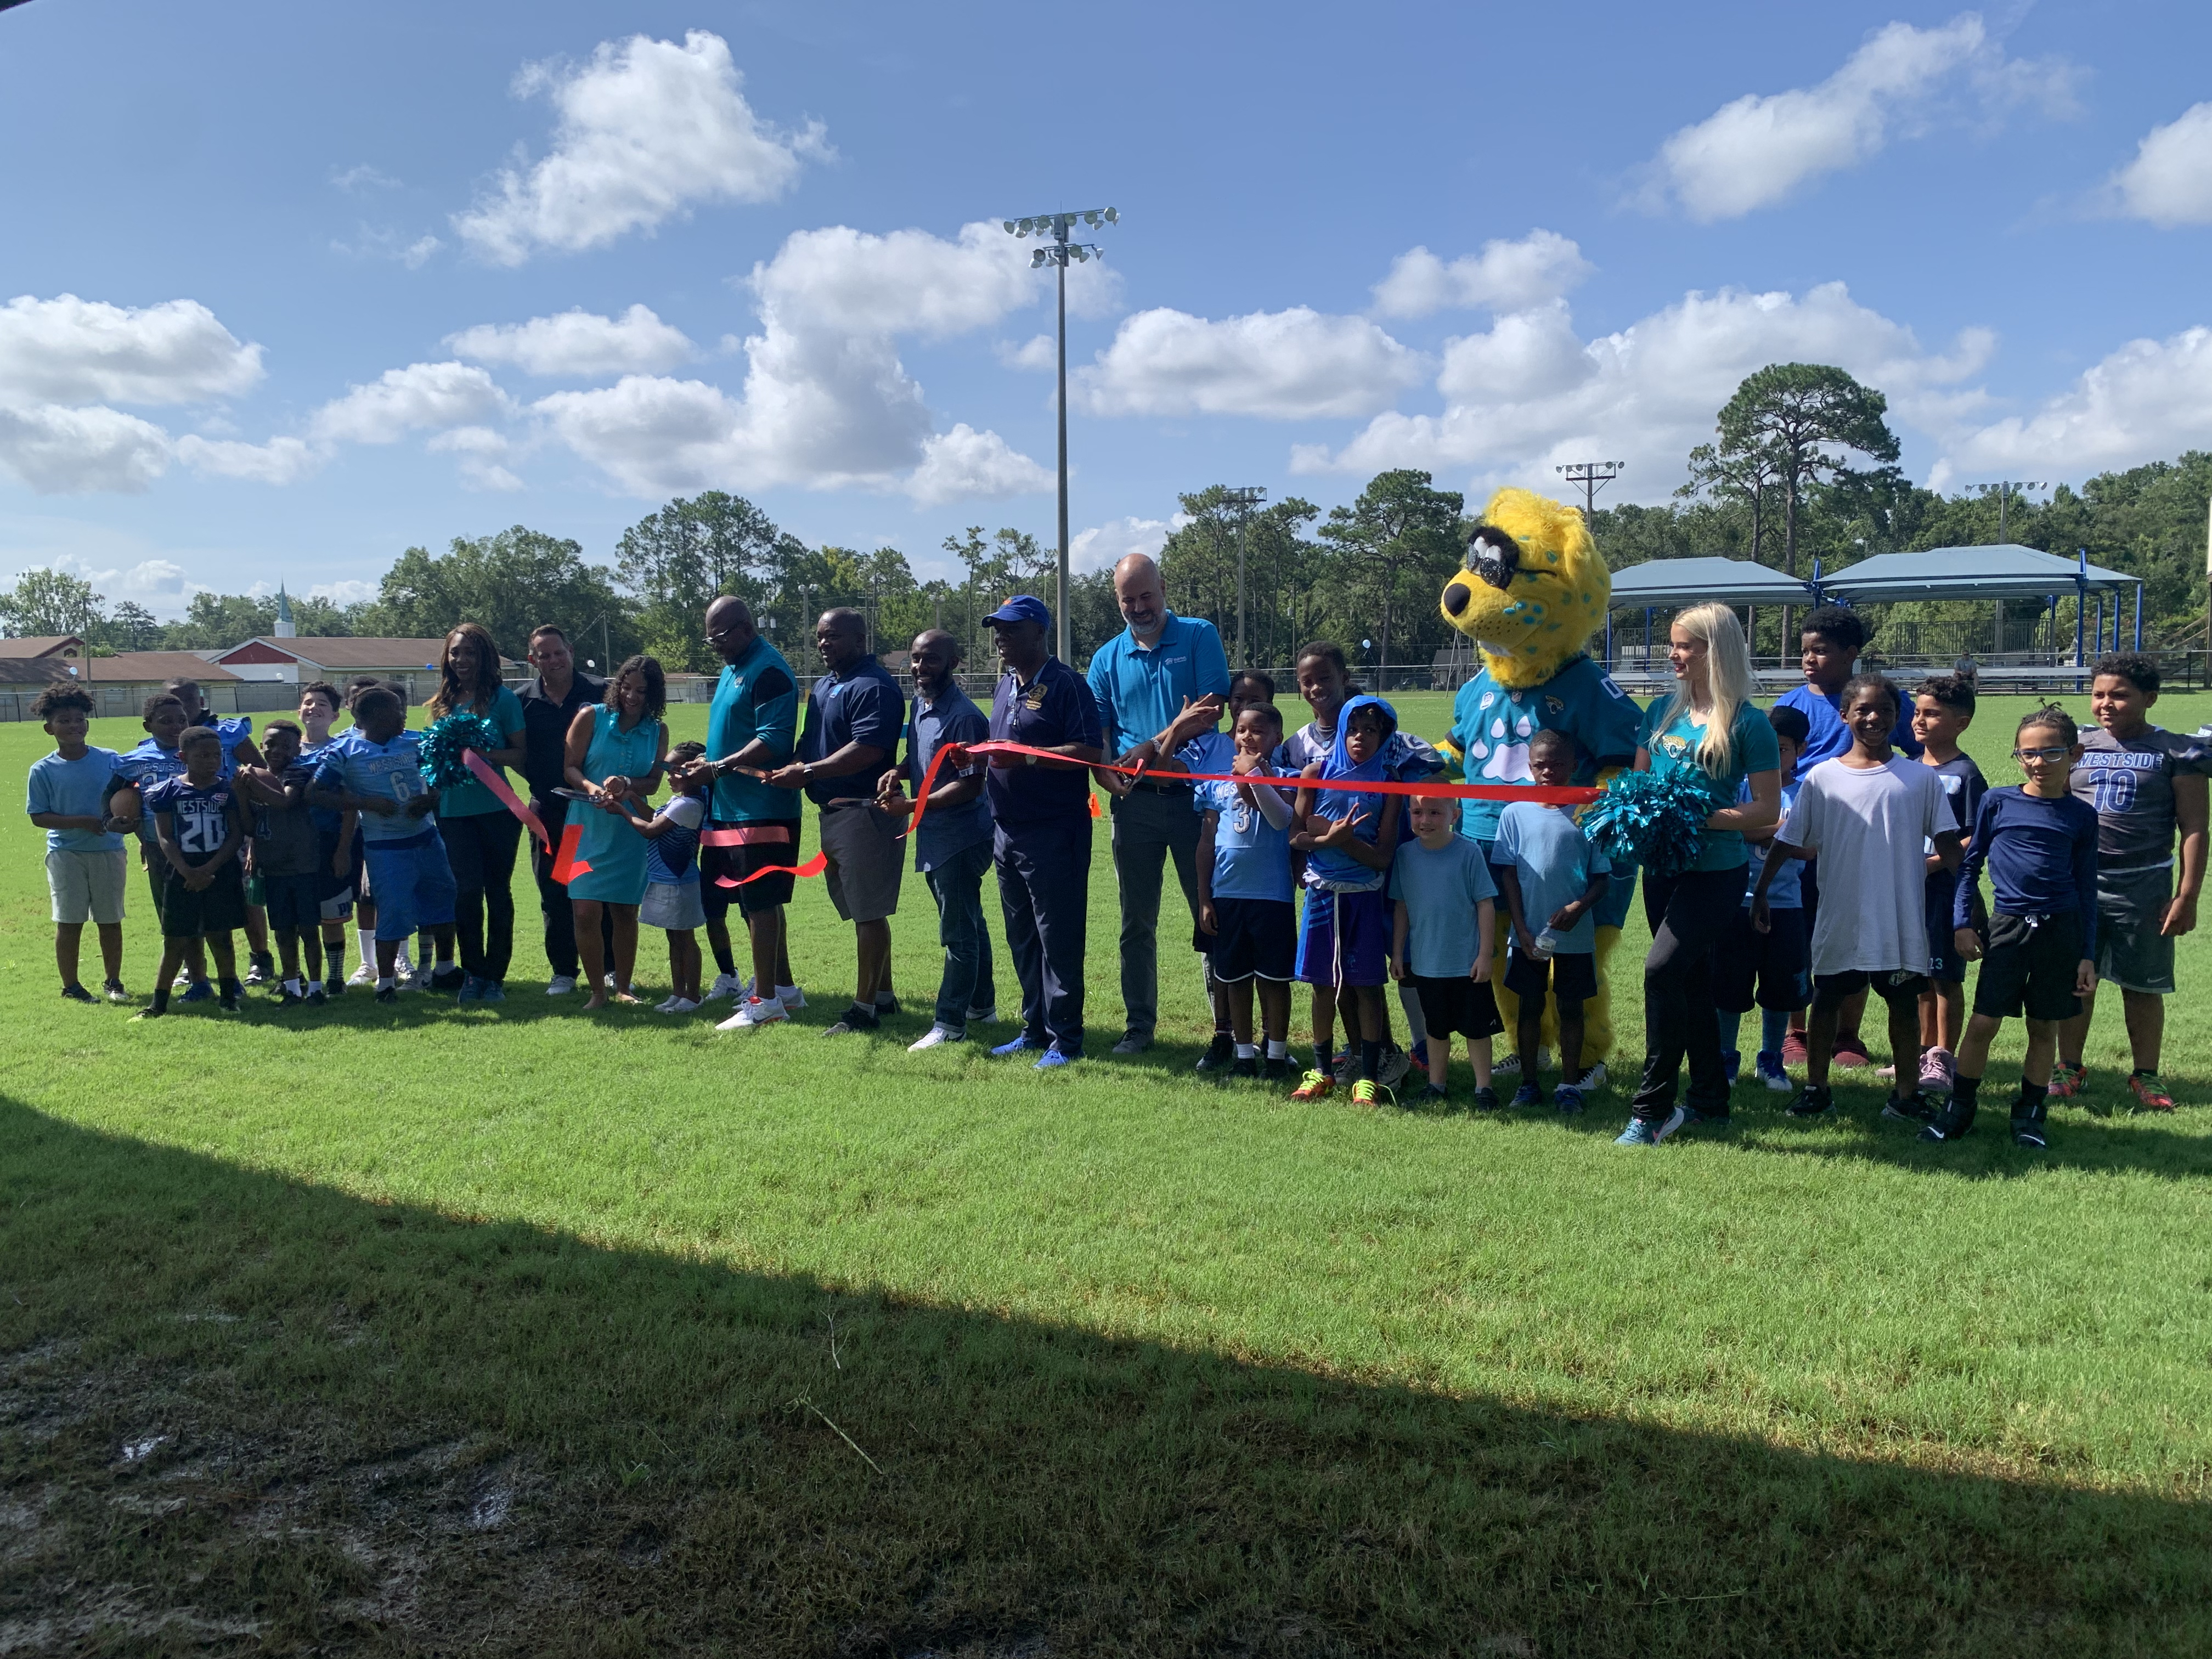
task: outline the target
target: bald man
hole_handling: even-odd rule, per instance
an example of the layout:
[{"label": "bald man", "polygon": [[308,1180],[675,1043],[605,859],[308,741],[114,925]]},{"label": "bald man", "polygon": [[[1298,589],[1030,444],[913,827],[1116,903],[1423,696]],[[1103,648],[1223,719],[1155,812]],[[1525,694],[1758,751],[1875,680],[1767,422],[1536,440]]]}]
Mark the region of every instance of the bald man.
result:
[{"label": "bald man", "polygon": [[[1126,629],[1092,655],[1088,674],[1109,757],[1172,757],[1183,743],[1215,724],[1231,685],[1223,642],[1211,622],[1174,616],[1166,605],[1160,566],[1146,555],[1130,555],[1115,566],[1114,587]],[[1196,848],[1200,823],[1190,785],[1165,774],[1182,768],[1171,759],[1153,758],[1152,774],[1133,785],[1114,780],[1112,844],[1121,907],[1120,954],[1126,1034],[1113,1046],[1115,1054],[1138,1054],[1150,1046],[1158,1017],[1158,933],[1164,863],[1171,855],[1197,933]]]}]

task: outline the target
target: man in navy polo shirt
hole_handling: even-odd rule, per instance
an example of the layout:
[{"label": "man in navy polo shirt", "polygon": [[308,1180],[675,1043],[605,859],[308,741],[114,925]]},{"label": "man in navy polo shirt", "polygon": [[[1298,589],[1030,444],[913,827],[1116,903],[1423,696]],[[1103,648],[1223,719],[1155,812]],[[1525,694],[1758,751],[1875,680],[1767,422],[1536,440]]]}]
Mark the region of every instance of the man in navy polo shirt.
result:
[{"label": "man in navy polo shirt", "polygon": [[[1168,738],[1179,716],[1205,708],[1210,729],[1229,691],[1230,677],[1222,641],[1211,622],[1174,616],[1165,606],[1160,568],[1151,557],[1138,553],[1123,558],[1114,568],[1115,593],[1127,628],[1093,654],[1087,681],[1098,708],[1106,751],[1120,759],[1139,749],[1168,757],[1191,735],[1187,727],[1173,742]],[[1194,809],[1191,786],[1165,775],[1182,769],[1179,763],[1165,759],[1133,785],[1115,774],[1104,775],[1114,794],[1112,848],[1119,890],[1121,980],[1126,1012],[1125,1035],[1115,1046],[1115,1054],[1140,1053],[1151,1042],[1158,1016],[1158,930],[1165,861],[1171,857],[1196,929],[1199,902],[1195,875],[1199,816]]]},{"label": "man in navy polo shirt", "polygon": [[[991,1052],[1000,1057],[1040,1050],[1037,1069],[1068,1064],[1082,1056],[1085,930],[1091,845],[1090,766],[1104,759],[1097,703],[1083,678],[1049,652],[1051,617],[1036,598],[1018,594],[987,617],[1004,671],[995,691],[989,729],[990,738],[1053,751],[1060,760],[1000,753],[990,756],[985,790],[994,820],[994,850],[1008,945],[1022,989],[1022,1033]],[[949,768],[968,764],[965,749],[954,747],[945,754]]]},{"label": "man in navy polo shirt", "polygon": [[804,789],[820,808],[819,842],[827,861],[825,886],[841,916],[856,927],[858,981],[853,1004],[823,1035],[840,1036],[877,1029],[882,1014],[898,1011],[890,987],[890,917],[896,910],[902,872],[902,821],[874,803],[878,777],[895,752],[905,715],[904,693],[867,647],[866,619],[855,609],[836,608],[822,613],[816,628],[816,646],[828,673],[811,688],[796,761],[770,774],[766,781],[781,790]]}]

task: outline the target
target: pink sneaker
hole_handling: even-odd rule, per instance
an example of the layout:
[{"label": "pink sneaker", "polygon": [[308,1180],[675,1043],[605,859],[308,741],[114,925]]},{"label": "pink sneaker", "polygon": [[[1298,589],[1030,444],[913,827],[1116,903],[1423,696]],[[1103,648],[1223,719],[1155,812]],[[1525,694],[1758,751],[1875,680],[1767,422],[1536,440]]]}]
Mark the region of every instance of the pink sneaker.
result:
[{"label": "pink sneaker", "polygon": [[1947,1049],[1936,1048],[1924,1051],[1920,1066],[1918,1082],[1922,1091],[1941,1094],[1949,1094],[1956,1058]]}]

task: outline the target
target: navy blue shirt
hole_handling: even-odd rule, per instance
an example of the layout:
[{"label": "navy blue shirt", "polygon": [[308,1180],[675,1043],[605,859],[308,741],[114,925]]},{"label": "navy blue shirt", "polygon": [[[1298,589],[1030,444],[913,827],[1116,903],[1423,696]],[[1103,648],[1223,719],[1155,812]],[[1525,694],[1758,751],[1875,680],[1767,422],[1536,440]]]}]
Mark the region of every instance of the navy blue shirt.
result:
[{"label": "navy blue shirt", "polygon": [[[938,749],[946,744],[970,744],[984,741],[991,732],[988,718],[956,684],[933,704],[916,693],[908,725],[906,771],[909,787],[919,787]],[[991,836],[993,822],[988,795],[985,793],[962,805],[942,807],[933,805],[915,835],[915,868],[926,873],[951,857]],[[986,769],[981,761],[964,770],[944,769],[935,785],[940,789]]]},{"label": "navy blue shirt", "polygon": [[1139,646],[1128,629],[1102,646],[1091,659],[1087,684],[1097,704],[1107,755],[1112,758],[1158,735],[1182,712],[1185,703],[1211,694],[1226,698],[1231,681],[1224,646],[1212,622],[1169,614],[1157,643],[1148,649]]},{"label": "navy blue shirt", "polygon": [[[1097,702],[1082,677],[1055,656],[1048,657],[1034,680],[1024,686],[1012,670],[1002,675],[996,689],[989,726],[990,738],[1042,749],[1074,745],[1103,746]],[[1086,769],[1049,766],[1016,757],[1013,766],[992,765],[988,770],[986,794],[997,824],[1012,833],[1024,826],[1089,817],[1091,775]]]},{"label": "navy blue shirt", "polygon": [[2094,956],[2099,820],[2094,809],[2071,795],[2053,799],[2031,795],[2021,785],[1994,788],[1984,796],[1959,878],[1953,911],[1954,928],[1971,926],[1971,903],[1985,862],[1990,872],[1994,912],[2022,916],[2046,916],[2073,910],[2082,918],[2082,956]]},{"label": "navy blue shirt", "polygon": [[802,763],[818,763],[854,742],[883,750],[885,765],[866,767],[843,776],[822,778],[806,785],[806,794],[818,804],[856,797],[874,798],[882,771],[896,753],[906,706],[902,689],[873,654],[865,654],[845,670],[817,681],[809,697],[805,723],[797,751]]}]

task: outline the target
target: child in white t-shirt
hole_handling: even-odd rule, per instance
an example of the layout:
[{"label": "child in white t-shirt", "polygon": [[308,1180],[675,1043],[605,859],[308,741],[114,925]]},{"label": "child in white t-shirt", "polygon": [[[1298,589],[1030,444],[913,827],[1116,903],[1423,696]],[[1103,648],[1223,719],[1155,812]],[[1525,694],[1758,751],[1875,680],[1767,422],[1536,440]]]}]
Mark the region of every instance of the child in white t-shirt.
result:
[{"label": "child in white t-shirt", "polygon": [[1841,713],[1854,738],[1850,751],[1815,766],[1806,776],[1789,821],[1775,836],[1753,896],[1753,926],[1767,921],[1767,890],[1788,859],[1820,858],[1820,901],[1809,950],[1814,994],[1808,1032],[1808,1085],[1788,1109],[1796,1117],[1815,1117],[1833,1109],[1828,1078],[1840,1007],[1856,994],[1872,988],[1886,1002],[1896,1084],[1883,1115],[1923,1123],[1933,1115],[1917,1092],[1922,1053],[1918,999],[1929,985],[1930,950],[1926,924],[1924,848],[1932,842],[1948,870],[1959,866],[1962,836],[1935,771],[1895,757],[1890,744],[1902,701],[1896,689],[1879,674],[1862,674],[1845,684]]},{"label": "child in white t-shirt", "polygon": [[656,1006],[656,1012],[688,1015],[701,1006],[702,955],[696,933],[706,922],[697,853],[706,813],[707,775],[691,775],[692,763],[704,755],[704,744],[690,741],[672,746],[668,757],[668,774],[674,793],[659,811],[648,817],[633,803],[628,804],[635,827],[647,839],[647,890],[638,915],[641,924],[662,928],[667,936],[672,994]]}]

